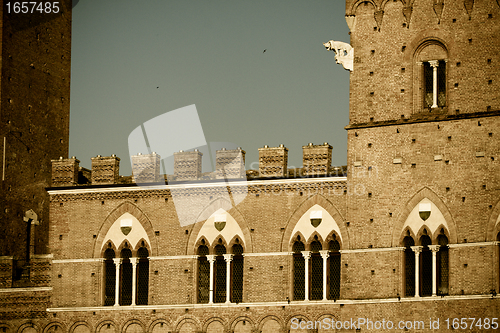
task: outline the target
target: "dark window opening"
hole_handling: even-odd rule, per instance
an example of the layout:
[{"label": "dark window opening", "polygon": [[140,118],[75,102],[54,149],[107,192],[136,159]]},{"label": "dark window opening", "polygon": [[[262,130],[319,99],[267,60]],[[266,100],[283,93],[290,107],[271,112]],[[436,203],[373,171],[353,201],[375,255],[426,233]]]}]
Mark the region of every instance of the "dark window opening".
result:
[{"label": "dark window opening", "polygon": [[329,259],[328,257],[329,267],[328,269],[329,273],[329,280],[327,284],[329,287],[329,299],[333,299],[335,300],[340,298],[340,280],[341,274],[340,276],[341,261],[340,246],[339,241],[333,240],[329,242]]},{"label": "dark window opening", "polygon": [[410,246],[414,246],[414,241],[411,237],[407,236],[404,239],[404,248],[405,246],[404,254],[405,272],[404,276],[405,292],[405,297],[411,297],[415,296],[415,255]]},{"label": "dark window opening", "polygon": [[208,246],[201,245],[198,249],[198,295],[197,299],[198,303],[209,303],[209,297],[210,265],[206,257],[209,253]]},{"label": "dark window opening", "polygon": [[305,260],[301,252],[305,250],[305,247],[303,243],[299,241],[296,241],[293,246],[293,300],[305,300]]},{"label": "dark window opening", "polygon": [[136,305],[147,305],[148,303],[149,269],[149,259],[148,261],[149,253],[146,247],[141,247],[138,251],[138,256],[139,258],[137,268],[137,296]]},{"label": "dark window opening", "polygon": [[440,245],[439,250],[437,254],[437,269],[438,289],[437,291],[438,295],[447,295],[449,288],[449,253],[448,240],[445,235],[438,235],[438,244]]},{"label": "dark window opening", "polygon": [[323,296],[323,260],[319,252],[322,248],[322,244],[318,241],[312,241],[311,246],[310,271],[310,300],[321,300]]},{"label": "dark window opening", "polygon": [[432,296],[432,253],[429,247],[432,243],[430,237],[424,234],[420,239],[421,245],[423,246],[422,251],[420,254],[420,290],[421,296]]},{"label": "dark window opening", "polygon": [[120,292],[119,305],[132,305],[132,264],[130,260],[132,254],[130,249],[125,248],[121,252],[122,263],[120,267],[120,281],[121,279],[120,288]]},{"label": "dark window opening", "polygon": [[231,264],[231,302],[236,303],[241,303],[243,298],[243,269],[244,265],[243,256],[243,248],[240,244],[235,244],[232,248],[233,258]]},{"label": "dark window opening", "polygon": [[111,306],[115,304],[115,296],[116,274],[116,270],[115,265],[112,258],[115,258],[115,252],[111,249],[108,248],[105,252],[104,256],[105,258],[105,295],[104,306]]},{"label": "dark window opening", "polygon": [[226,254],[226,248],[222,245],[218,244],[215,248],[216,260],[215,259],[214,270],[215,270],[214,275],[215,279],[214,284],[214,303],[222,303],[226,301],[226,262],[224,258],[223,254]]}]

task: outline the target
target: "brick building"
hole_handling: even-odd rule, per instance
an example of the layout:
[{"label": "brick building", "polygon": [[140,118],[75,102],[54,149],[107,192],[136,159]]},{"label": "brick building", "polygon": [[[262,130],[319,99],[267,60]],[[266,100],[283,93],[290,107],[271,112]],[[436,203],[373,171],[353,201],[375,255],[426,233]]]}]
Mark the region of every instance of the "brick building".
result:
[{"label": "brick building", "polygon": [[[245,150],[217,150],[215,173],[201,173],[202,153],[195,151],[175,153],[174,175],[159,175],[160,157],[156,153],[132,156],[133,176],[119,176],[119,157],[93,157],[91,170],[82,169],[77,158],[53,160],[50,200],[49,249],[47,255],[33,258],[38,266],[30,272],[32,281],[46,281],[26,288],[12,288],[13,257],[1,257],[0,331],[10,332],[222,332],[433,331],[450,330],[455,318],[481,318],[481,326],[475,325],[469,331],[488,331],[498,323],[500,279],[500,132],[500,62],[500,2],[491,0],[480,1],[464,0],[364,1],[346,0],[346,13],[354,55],[351,76],[347,168],[332,168],[330,144],[303,145],[303,168],[288,170],[286,146],[259,148],[259,170],[244,171]],[[358,318],[371,320],[373,326],[359,322]]]}]

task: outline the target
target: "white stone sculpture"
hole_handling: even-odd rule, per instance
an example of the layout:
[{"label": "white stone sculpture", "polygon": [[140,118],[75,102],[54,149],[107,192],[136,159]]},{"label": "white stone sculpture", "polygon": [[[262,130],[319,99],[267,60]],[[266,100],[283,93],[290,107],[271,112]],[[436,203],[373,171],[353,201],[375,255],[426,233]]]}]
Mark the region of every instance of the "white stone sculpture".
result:
[{"label": "white stone sculpture", "polygon": [[332,50],[336,53],[335,57],[337,64],[342,64],[344,68],[348,70],[353,71],[354,50],[350,44],[343,42],[331,40],[323,44],[327,50]]}]

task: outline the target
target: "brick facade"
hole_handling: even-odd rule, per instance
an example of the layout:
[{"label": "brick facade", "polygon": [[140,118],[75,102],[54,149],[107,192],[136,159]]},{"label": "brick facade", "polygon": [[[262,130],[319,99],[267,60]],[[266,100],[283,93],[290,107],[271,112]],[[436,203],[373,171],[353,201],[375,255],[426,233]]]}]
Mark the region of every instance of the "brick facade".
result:
[{"label": "brick facade", "polygon": [[[119,176],[117,158],[106,168],[96,164],[92,170],[80,170],[77,159],[54,160],[50,201],[49,255],[37,258],[33,265],[33,279],[40,282],[33,288],[10,288],[14,259],[0,256],[0,332],[66,331],[71,332],[333,332],[325,327],[294,329],[294,323],[332,319],[342,322],[366,318],[374,322],[391,321],[398,331],[448,331],[453,318],[497,318],[500,311],[500,196],[500,133],[498,40],[500,7],[496,1],[345,1],[355,59],[351,78],[347,176],[331,168],[331,145],[326,144],[303,146],[303,169],[287,170],[287,147],[259,148],[259,170],[244,171],[244,150],[217,150],[216,171],[211,175],[201,175],[201,152],[177,152],[173,176],[159,175],[159,154],[133,156],[134,178]],[[118,277],[119,295],[125,295],[127,266],[140,270],[140,251],[148,251],[147,305],[125,305],[123,296],[118,300],[107,290],[116,267],[121,267]],[[236,303],[224,293],[227,281],[217,278],[223,267],[230,267],[230,292],[236,290],[236,255],[232,249],[243,248],[242,299]],[[437,59],[446,83],[428,94],[425,67]],[[334,288],[334,254],[339,258],[339,297],[313,298],[313,288]],[[299,269],[309,270],[305,300],[296,295]],[[206,294],[224,298],[213,302],[203,299],[203,280],[212,273],[214,280]],[[335,331],[392,331],[391,327],[376,328],[358,325],[349,329],[336,327]],[[328,281],[314,282],[321,269],[326,268]],[[435,107],[427,105],[432,98],[440,99]],[[123,305],[105,304],[107,297]],[[488,331],[486,327],[475,326],[471,331]],[[136,286],[146,278],[137,273]],[[223,246],[227,251],[223,256],[217,254]],[[417,275],[417,283],[407,282]],[[340,252],[331,246],[339,243]],[[210,265],[210,274],[202,273]],[[112,252],[116,258],[105,257]]]}]

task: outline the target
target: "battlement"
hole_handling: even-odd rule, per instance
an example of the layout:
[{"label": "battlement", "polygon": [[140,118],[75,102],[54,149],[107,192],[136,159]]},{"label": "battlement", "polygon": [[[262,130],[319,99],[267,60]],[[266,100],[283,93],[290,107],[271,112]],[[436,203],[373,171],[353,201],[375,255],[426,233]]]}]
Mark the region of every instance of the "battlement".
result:
[{"label": "battlement", "polygon": [[303,160],[304,176],[325,176],[329,171],[331,165],[332,153],[332,146],[326,142],[322,145],[314,145],[313,143],[309,143],[307,146],[303,146]]},{"label": "battlement", "polygon": [[243,179],[250,180],[255,179],[278,178],[325,177],[327,176],[345,177],[347,173],[346,167],[331,167],[332,146],[327,143],[316,145],[311,143],[303,147],[303,168],[288,168],[288,148],[281,144],[277,147],[270,147],[266,145],[259,149],[259,170],[245,170],[245,158],[246,152],[240,148],[228,150],[224,148],[216,151],[215,165],[215,171],[207,172],[202,172],[202,163],[203,153],[196,149],[192,151],[180,151],[174,153],[174,175],[163,175],[160,171],[161,156],[154,152],[150,154],[139,154],[131,156],[132,166],[132,176],[119,176],[119,169],[120,158],[114,155],[105,157],[99,155],[91,158],[92,164],[91,170],[79,166],[80,161],[74,157],[67,159],[52,160],[52,187],[60,187],[90,185],[136,184],[150,183],[196,181],[207,181],[227,179]]},{"label": "battlement", "polygon": [[107,157],[103,157],[99,155],[95,157],[91,158],[92,163],[91,182],[93,184],[115,184],[119,177],[119,165],[120,159],[114,155]]}]

